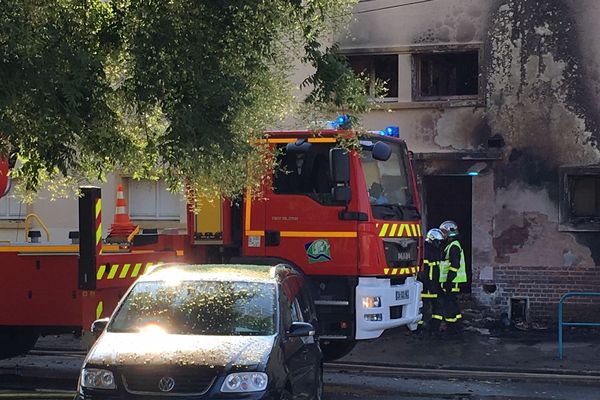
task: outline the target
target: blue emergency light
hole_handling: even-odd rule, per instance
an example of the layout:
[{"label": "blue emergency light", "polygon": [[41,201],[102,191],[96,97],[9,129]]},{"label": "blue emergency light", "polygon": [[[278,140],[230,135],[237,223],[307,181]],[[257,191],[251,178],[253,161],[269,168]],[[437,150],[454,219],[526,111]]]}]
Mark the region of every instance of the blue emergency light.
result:
[{"label": "blue emergency light", "polygon": [[393,137],[398,138],[400,137],[400,131],[398,126],[389,126],[384,129],[386,130],[381,131],[381,134],[385,136]]},{"label": "blue emergency light", "polygon": [[337,117],[336,122],[338,127],[342,128],[346,126],[350,121],[349,117],[346,115],[341,115]]}]

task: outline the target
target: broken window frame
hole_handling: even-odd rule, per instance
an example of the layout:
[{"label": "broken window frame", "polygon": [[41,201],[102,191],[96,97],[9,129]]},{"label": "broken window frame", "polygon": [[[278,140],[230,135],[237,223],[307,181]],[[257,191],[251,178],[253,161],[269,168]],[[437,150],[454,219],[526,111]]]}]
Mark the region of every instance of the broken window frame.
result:
[{"label": "broken window frame", "polygon": [[[484,91],[485,85],[482,72],[482,45],[476,45],[454,46],[428,46],[421,49],[413,50],[411,59],[412,67],[412,100],[415,102],[435,102],[439,101],[452,102],[476,102],[483,105],[485,100],[485,95]],[[422,94],[421,81],[421,63],[424,56],[444,54],[473,53],[477,52],[478,58],[477,94],[464,95],[426,95]]]},{"label": "broken window frame", "polygon": [[[574,178],[585,177],[590,177],[600,179],[600,166],[570,166],[568,167],[559,167],[559,231],[600,231],[600,216],[586,216],[576,215],[573,211],[573,207],[572,203],[574,194],[573,192],[573,184]],[[599,193],[596,201],[600,203],[600,193]]]},{"label": "broken window frame", "polygon": [[[350,58],[353,57],[364,57],[369,58],[369,65],[368,70],[366,73],[369,83],[368,93],[370,97],[376,97],[375,88],[375,80],[378,79],[385,82],[385,80],[377,76],[375,68],[374,58],[384,56],[396,56],[396,66],[395,77],[396,85],[395,90],[396,96],[388,96],[378,97],[377,100],[383,102],[398,102],[399,98],[399,84],[400,80],[399,61],[397,53],[391,53],[385,52],[383,53],[347,53],[343,54],[348,58],[348,63],[351,67]],[[388,93],[392,93],[395,91],[386,86],[388,89]],[[359,70],[354,72],[358,74]]]}]

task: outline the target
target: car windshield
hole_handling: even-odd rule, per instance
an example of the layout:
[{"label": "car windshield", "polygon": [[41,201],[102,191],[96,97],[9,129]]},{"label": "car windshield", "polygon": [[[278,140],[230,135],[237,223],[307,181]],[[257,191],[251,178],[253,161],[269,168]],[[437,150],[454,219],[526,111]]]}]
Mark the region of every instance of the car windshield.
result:
[{"label": "car windshield", "polygon": [[201,335],[272,335],[275,331],[275,284],[266,282],[212,281],[179,281],[175,282],[154,281],[150,282],[137,282],[114,316],[108,328],[108,332],[137,332],[150,327],[157,327],[166,332],[176,334]]},{"label": "car windshield", "polygon": [[374,141],[361,140],[362,148],[361,157],[368,193],[374,216],[381,219],[411,219],[417,217],[416,209],[411,184],[409,162],[405,149],[397,143],[386,142],[392,149],[391,155],[387,161],[381,161],[373,159],[371,151]]}]

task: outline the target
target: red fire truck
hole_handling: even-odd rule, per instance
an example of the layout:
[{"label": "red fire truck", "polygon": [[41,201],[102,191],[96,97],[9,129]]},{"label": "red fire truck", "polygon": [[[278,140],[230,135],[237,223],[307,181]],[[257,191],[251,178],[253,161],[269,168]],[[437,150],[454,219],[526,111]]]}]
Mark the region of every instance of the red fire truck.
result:
[{"label": "red fire truck", "polygon": [[79,244],[54,244],[44,243],[0,244],[0,357],[28,351],[41,334],[82,331],[89,328],[94,319],[109,316],[124,292],[148,266],[162,262],[288,264],[296,266],[311,278],[319,320],[319,333],[327,359],[338,358],[349,352],[356,340],[378,338],[385,329],[406,325],[413,330],[420,319],[420,296],[422,285],[415,278],[422,260],[422,239],[418,199],[414,175],[405,142],[394,136],[393,128],[387,133],[367,133],[358,138],[362,150],[347,150],[339,146],[339,141],[356,134],[338,130],[269,132],[267,143],[274,148],[279,167],[259,193],[246,193],[242,200],[208,203],[196,214],[188,212],[187,234],[151,233],[132,234],[123,244],[109,244],[102,238],[100,189],[91,187],[82,187],[83,195],[79,202]]}]

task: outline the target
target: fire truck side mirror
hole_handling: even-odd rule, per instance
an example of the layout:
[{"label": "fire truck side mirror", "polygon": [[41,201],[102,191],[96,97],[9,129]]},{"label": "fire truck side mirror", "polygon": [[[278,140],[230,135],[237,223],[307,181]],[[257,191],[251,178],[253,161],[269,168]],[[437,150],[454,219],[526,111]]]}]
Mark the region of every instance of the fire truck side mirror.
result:
[{"label": "fire truck side mirror", "polygon": [[380,161],[387,161],[390,157],[392,152],[391,147],[386,143],[382,142],[378,142],[374,144],[372,151],[372,155],[373,159]]},{"label": "fire truck side mirror", "polygon": [[332,148],[330,151],[330,171],[331,177],[333,181],[336,185],[339,184],[348,185],[350,180],[350,172],[349,155],[347,150],[340,148]]},{"label": "fire truck side mirror", "polygon": [[330,151],[330,171],[331,177],[335,185],[332,190],[334,201],[348,204],[351,199],[351,190],[349,186],[350,176],[350,169],[349,154],[347,150],[340,148],[332,148]]}]

